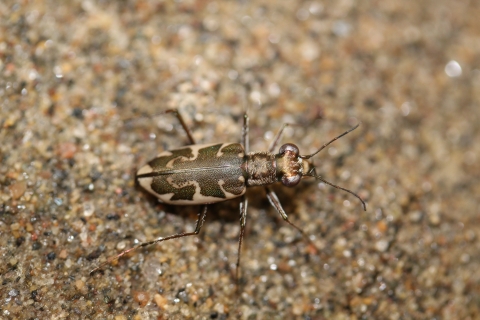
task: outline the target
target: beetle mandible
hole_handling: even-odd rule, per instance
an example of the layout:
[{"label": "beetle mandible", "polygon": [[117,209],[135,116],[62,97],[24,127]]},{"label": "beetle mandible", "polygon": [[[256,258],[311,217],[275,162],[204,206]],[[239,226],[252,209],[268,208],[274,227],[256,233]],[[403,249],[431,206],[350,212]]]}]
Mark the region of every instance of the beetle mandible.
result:
[{"label": "beetle mandible", "polygon": [[269,186],[277,181],[288,187],[296,186],[303,177],[312,177],[329,185],[347,192],[358,198],[366,211],[366,204],[358,195],[351,191],[328,182],[316,173],[316,169],[308,159],[314,156],[336,140],[356,129],[359,124],[326,143],[311,155],[301,155],[297,146],[290,143],[283,144],[277,154],[273,153],[279,142],[288,123],[284,124],[274,138],[267,152],[249,152],[249,118],[245,112],[242,136],[242,143],[218,143],[197,145],[181,114],[175,109],[165,111],[175,115],[186,133],[190,144],[181,148],[162,152],[156,157],[138,170],[136,177],[140,185],[147,191],[157,197],[160,202],[173,205],[202,205],[194,232],[180,233],[144,242],[122,252],[106,261],[91,271],[93,273],[107,264],[136,249],[169,240],[198,234],[204,222],[208,205],[214,203],[240,197],[240,233],[236,269],[236,277],[238,282],[238,273],[240,262],[240,254],[245,230],[247,209],[246,187],[263,186],[270,203],[286,222],[302,233],[305,238],[309,240],[304,231],[290,221],[275,193]]}]

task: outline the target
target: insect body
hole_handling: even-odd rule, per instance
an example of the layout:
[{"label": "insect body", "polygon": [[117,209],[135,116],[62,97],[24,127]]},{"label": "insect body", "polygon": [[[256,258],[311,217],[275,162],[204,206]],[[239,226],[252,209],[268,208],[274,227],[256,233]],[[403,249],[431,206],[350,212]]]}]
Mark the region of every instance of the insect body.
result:
[{"label": "insect body", "polygon": [[290,143],[285,144],[280,147],[278,153],[273,153],[280,139],[287,124],[280,129],[267,152],[249,152],[248,133],[248,116],[244,116],[242,143],[224,143],[197,145],[194,140],[181,115],[175,110],[169,110],[168,113],[174,113],[183,127],[190,141],[191,145],[161,153],[138,171],[136,177],[140,185],[146,190],[158,198],[160,202],[175,205],[202,205],[194,232],[176,234],[146,242],[124,251],[92,270],[92,273],[108,263],[138,248],[172,239],[198,234],[203,224],[207,210],[207,205],[218,202],[240,197],[240,233],[237,262],[237,280],[240,261],[240,253],[244,235],[247,209],[246,187],[263,186],[271,204],[279,213],[285,221],[301,232],[304,237],[309,240],[301,229],[290,222],[275,193],[268,185],[279,182],[288,187],[296,186],[303,177],[312,177],[336,188],[346,191],[359,199],[366,211],[366,206],[363,200],[350,190],[337,186],[325,180],[317,174],[315,168],[308,159],[312,157],[339,138],[356,129],[358,125],[331,140],[311,155],[301,155],[297,146]]},{"label": "insect body", "polygon": [[175,205],[184,205],[207,204],[223,201],[241,196],[245,193],[246,187],[267,185],[279,181],[288,186],[297,185],[303,173],[309,170],[310,164],[298,156],[298,148],[292,144],[285,144],[277,155],[266,152],[255,152],[245,155],[243,145],[236,143],[225,143],[223,144],[197,145],[186,146],[180,149],[163,152],[138,171],[137,178],[142,187],[157,197],[162,202]]}]

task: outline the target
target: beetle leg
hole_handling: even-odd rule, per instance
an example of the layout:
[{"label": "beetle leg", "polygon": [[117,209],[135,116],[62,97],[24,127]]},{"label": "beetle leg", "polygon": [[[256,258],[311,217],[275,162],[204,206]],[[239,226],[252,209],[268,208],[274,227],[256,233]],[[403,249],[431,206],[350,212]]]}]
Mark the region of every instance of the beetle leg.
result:
[{"label": "beetle leg", "polygon": [[269,148],[269,152],[274,152],[279,142],[283,135],[285,128],[295,124],[288,123],[284,123],[280,129],[275,136],[271,143]]},{"label": "beetle leg", "polygon": [[177,109],[170,109],[165,112],[166,113],[172,113],[176,116],[183,128],[186,133],[190,143],[191,144],[193,145],[196,144],[192,134],[185,122],[183,118]]},{"label": "beetle leg", "polygon": [[165,237],[160,237],[154,240],[141,243],[133,247],[122,252],[114,257],[108,259],[97,267],[90,271],[90,274],[92,274],[106,265],[110,263],[115,260],[116,260],[130,252],[131,252],[139,248],[155,244],[169,240],[188,236],[197,235],[203,225],[206,216],[207,210],[207,205],[203,205],[201,211],[199,214],[199,218],[197,220],[195,230],[192,232],[186,232],[180,233]]},{"label": "beetle leg", "polygon": [[245,196],[246,195],[243,195],[240,202],[240,233],[238,247],[238,251],[236,267],[236,279],[237,287],[238,289],[239,275],[240,261],[241,249],[243,241],[243,239],[245,231],[246,220],[247,210],[248,201]]},{"label": "beetle leg", "polygon": [[276,194],[273,190],[268,187],[265,187],[267,197],[270,203],[282,217],[285,221],[299,231],[308,242],[315,248],[317,247],[315,245],[308,236],[302,229],[298,227],[289,220],[287,215],[284,210]]},{"label": "beetle leg", "polygon": [[244,115],[244,121],[242,133],[242,143],[244,147],[245,153],[245,154],[249,153],[249,118],[246,112]]}]

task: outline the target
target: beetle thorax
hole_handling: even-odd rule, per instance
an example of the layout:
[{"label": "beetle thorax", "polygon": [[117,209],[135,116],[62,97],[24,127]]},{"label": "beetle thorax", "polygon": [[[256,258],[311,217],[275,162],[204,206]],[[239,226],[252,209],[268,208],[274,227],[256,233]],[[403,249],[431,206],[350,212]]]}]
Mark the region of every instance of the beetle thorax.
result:
[{"label": "beetle thorax", "polygon": [[247,177],[246,182],[247,186],[258,186],[271,184],[277,181],[276,174],[277,173],[276,166],[276,162],[275,155],[271,153],[267,152],[252,152],[246,155],[246,160],[244,163],[246,167],[245,170]]}]

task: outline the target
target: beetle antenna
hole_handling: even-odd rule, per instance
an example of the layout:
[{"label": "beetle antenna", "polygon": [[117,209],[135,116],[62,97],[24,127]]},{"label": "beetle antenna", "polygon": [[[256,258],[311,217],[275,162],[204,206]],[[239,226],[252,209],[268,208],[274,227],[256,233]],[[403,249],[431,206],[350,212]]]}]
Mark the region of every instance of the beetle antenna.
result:
[{"label": "beetle antenna", "polygon": [[317,154],[326,147],[338,139],[353,131],[354,130],[359,127],[360,123],[357,124],[357,125],[347,131],[336,137],[331,140],[323,145],[322,147],[312,154],[308,155],[304,155],[298,156],[303,159],[308,159],[316,155]]},{"label": "beetle antenna", "polygon": [[348,189],[338,186],[327,181],[320,176],[312,173],[313,174],[307,174],[303,176],[310,176],[327,184],[335,188],[342,190],[351,194],[360,200],[363,206],[364,211],[366,211],[366,205],[365,203],[359,195]]}]

